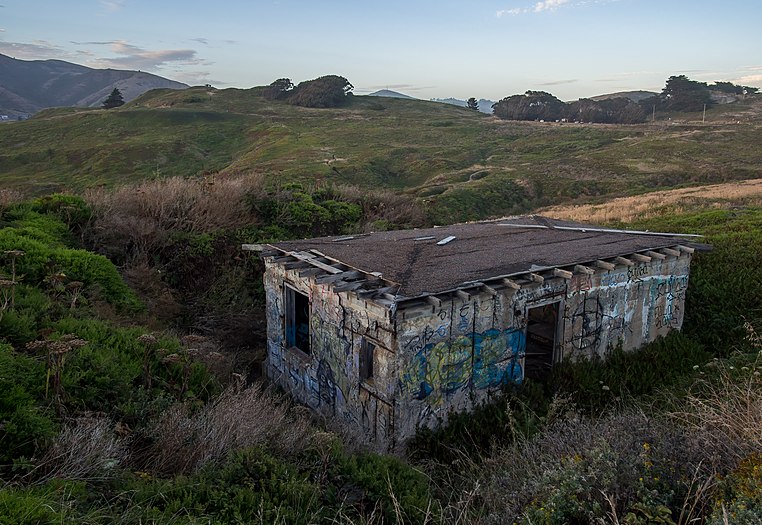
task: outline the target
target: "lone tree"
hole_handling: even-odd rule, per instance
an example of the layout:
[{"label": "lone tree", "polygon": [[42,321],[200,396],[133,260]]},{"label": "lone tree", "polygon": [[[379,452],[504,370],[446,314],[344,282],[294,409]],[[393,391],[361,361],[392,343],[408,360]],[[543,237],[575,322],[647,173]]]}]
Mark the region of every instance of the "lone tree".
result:
[{"label": "lone tree", "polygon": [[477,111],[479,110],[477,98],[472,97],[467,100],[467,105],[468,109],[474,110]]},{"label": "lone tree", "polygon": [[124,103],[123,97],[118,88],[114,88],[110,95],[106,98],[102,104],[103,109],[109,109],[118,107],[123,105]]}]

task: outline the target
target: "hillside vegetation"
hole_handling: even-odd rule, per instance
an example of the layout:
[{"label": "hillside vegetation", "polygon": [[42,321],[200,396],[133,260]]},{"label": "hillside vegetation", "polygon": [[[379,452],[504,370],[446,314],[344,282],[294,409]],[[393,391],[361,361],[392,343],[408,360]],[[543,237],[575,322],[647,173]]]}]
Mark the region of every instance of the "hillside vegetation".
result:
[{"label": "hillside vegetation", "polygon": [[706,124],[701,124],[701,113],[660,114],[656,123],[633,125],[583,125],[564,123],[506,122],[462,108],[425,101],[353,96],[340,108],[321,109],[305,108],[265,98],[265,88],[216,90],[199,87],[183,91],[155,90],[116,110],[45,110],[29,121],[0,127],[0,183],[5,187],[30,190],[38,194],[67,189],[73,191],[176,176],[186,177],[264,174],[271,185],[294,181],[344,184],[401,191],[419,200],[437,223],[495,215],[525,212],[540,206],[641,193],[655,189],[762,177],[762,151],[758,147],[762,134],[759,123],[762,101],[758,97],[708,110]]},{"label": "hillside vegetation", "polygon": [[[459,417],[438,433],[420,433],[403,459],[363,451],[351,434],[340,434],[256,382],[247,382],[228,348],[201,334],[178,337],[168,330],[148,331],[151,277],[133,280],[143,288],[131,291],[110,260],[84,248],[92,242],[134,271],[136,264],[167,262],[167,284],[204,285],[204,273],[236,285],[215,289],[256,296],[256,267],[218,250],[234,232],[252,238],[363,230],[373,219],[400,225],[420,218],[403,198],[310,189],[294,185],[269,193],[248,179],[211,185],[174,179],[89,195],[87,200],[61,195],[20,202],[5,193],[0,203],[0,271],[4,276],[0,296],[0,523],[46,523],[515,523],[536,524],[615,522],[631,524],[758,523],[762,506],[762,385],[761,290],[762,208],[749,206],[656,217],[636,227],[705,233],[715,251],[697,256],[691,273],[684,330],[635,353],[614,352],[606,363],[568,364],[558,368],[549,382],[506,391],[504,400]],[[200,299],[222,306],[240,299],[195,286]]]},{"label": "hillside vegetation", "polygon": [[[671,114],[672,121],[626,126],[502,122],[465,109],[413,100],[348,97],[343,108],[311,109],[264,97],[263,89],[219,91],[197,88],[182,92],[154,91],[118,110],[52,109],[29,121],[0,127],[0,436],[0,524],[285,523],[309,524],[454,523],[550,525],[561,523],[758,525],[762,518],[762,211],[759,194],[761,101],[753,99],[709,111],[705,126],[696,114]],[[447,428],[419,432],[401,458],[374,453],[351,431],[337,429],[268,388],[255,366],[263,354],[262,261],[241,252],[239,244],[413,227],[520,211],[567,202],[593,207],[544,210],[549,215],[589,218],[614,226],[704,234],[714,251],[696,254],[691,269],[683,330],[631,354],[613,350],[605,362],[563,363],[548,380],[507,389],[496,403],[450,419]],[[647,213],[627,214],[641,201],[652,203]],[[46,194],[66,186],[79,194]],[[651,189],[671,190],[632,198]]]}]

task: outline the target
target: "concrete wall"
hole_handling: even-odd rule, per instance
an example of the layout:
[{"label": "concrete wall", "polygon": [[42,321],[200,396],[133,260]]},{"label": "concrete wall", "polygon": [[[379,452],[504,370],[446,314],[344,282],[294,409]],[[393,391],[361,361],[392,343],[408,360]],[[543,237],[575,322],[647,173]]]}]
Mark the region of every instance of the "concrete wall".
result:
[{"label": "concrete wall", "polygon": [[689,271],[690,254],[661,261],[657,259],[630,267],[620,266],[610,271],[598,269],[594,275],[576,274],[569,280],[558,278],[547,280],[541,284],[524,285],[520,290],[504,289],[494,296],[482,293],[467,300],[455,298],[436,307],[420,307],[416,310],[402,310],[397,313],[397,353],[399,376],[397,394],[397,434],[400,439],[413,434],[417,426],[433,427],[446,420],[449,412],[467,410],[486,400],[507,383],[522,381],[528,309],[559,302],[556,360],[587,358],[596,355],[602,356],[621,343],[624,350],[633,350],[681,326]]},{"label": "concrete wall", "polygon": [[[270,379],[291,393],[293,397],[326,417],[339,419],[368,438],[383,444],[393,444],[394,426],[394,388],[396,376],[393,368],[395,343],[389,310],[373,303],[359,299],[352,293],[334,293],[329,285],[317,285],[314,278],[300,278],[297,270],[286,271],[282,266],[266,261],[264,280],[267,304],[266,308],[268,349],[267,374]],[[286,348],[285,341],[284,287],[285,283],[310,298],[310,355],[295,348]],[[377,346],[374,355],[374,378],[368,381],[361,381],[359,375],[359,355],[363,336]]]},{"label": "concrete wall", "polygon": [[[594,275],[576,274],[571,280],[556,278],[521,286],[520,291],[505,287],[495,295],[484,293],[465,299],[453,296],[439,305],[400,309],[393,316],[390,310],[350,293],[334,293],[329,285],[317,285],[314,278],[298,278],[298,270],[286,271],[282,266],[266,261],[265,283],[268,327],[268,376],[317,412],[340,420],[380,444],[390,446],[412,435],[418,426],[432,427],[446,420],[449,412],[467,410],[498,392],[503,385],[523,381],[528,309],[557,302],[559,315],[556,337],[556,360],[602,356],[621,343],[624,350],[633,350],[681,326],[691,255],[685,254],[607,271],[598,269]],[[310,298],[310,355],[284,345],[284,282]],[[359,358],[362,336],[376,345],[373,380],[360,381]]]}]

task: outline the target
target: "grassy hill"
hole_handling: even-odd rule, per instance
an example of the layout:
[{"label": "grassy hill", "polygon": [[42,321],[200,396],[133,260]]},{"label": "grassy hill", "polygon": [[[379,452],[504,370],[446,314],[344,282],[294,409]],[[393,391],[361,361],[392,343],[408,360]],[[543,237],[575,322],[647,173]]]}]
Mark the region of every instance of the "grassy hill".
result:
[{"label": "grassy hill", "polygon": [[0,127],[0,184],[38,194],[69,189],[76,191],[99,185],[111,186],[151,178],[211,175],[264,174],[272,184],[293,181],[326,182],[396,190],[421,199],[438,221],[471,219],[489,215],[524,212],[537,207],[564,202],[581,202],[692,184],[721,182],[762,177],[762,150],[756,147],[762,137],[759,119],[762,109],[760,97],[707,111],[707,123],[701,124],[701,114],[657,115],[657,123],[625,126],[501,121],[466,109],[426,101],[354,96],[346,107],[333,109],[307,109],[264,99],[260,88],[216,90],[198,87],[183,91],[154,90],[117,110],[47,109],[28,121]]}]

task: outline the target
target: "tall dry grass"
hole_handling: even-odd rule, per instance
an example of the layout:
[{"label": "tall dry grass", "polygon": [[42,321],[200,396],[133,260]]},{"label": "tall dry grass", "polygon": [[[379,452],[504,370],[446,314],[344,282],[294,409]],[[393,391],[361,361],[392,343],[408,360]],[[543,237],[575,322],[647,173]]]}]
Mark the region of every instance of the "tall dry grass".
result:
[{"label": "tall dry grass", "polygon": [[739,366],[719,361],[714,361],[705,367],[706,379],[699,382],[687,396],[685,409],[672,414],[673,418],[688,428],[691,432],[704,436],[712,445],[713,453],[729,456],[739,462],[753,454],[762,452],[762,339],[750,322],[746,322],[747,338],[750,347],[758,353],[752,362]]},{"label": "tall dry grass", "polygon": [[733,206],[751,205],[758,206],[762,205],[762,178],[744,181],[654,192],[636,196],[617,198],[602,204],[575,205],[555,206],[542,209],[537,213],[560,219],[599,223],[628,222],[660,216],[667,211],[675,213],[694,212],[698,208],[725,208]]},{"label": "tall dry grass", "polygon": [[285,398],[259,385],[255,385],[240,391],[230,388],[211,403],[196,411],[185,405],[173,405],[149,432],[154,441],[145,455],[146,468],[163,474],[191,473],[208,464],[221,461],[233,450],[264,445],[273,451],[285,454],[297,453],[314,443],[318,435],[311,426],[305,411],[290,406]]},{"label": "tall dry grass", "polygon": [[4,210],[8,207],[12,205],[23,201],[25,196],[20,192],[16,190],[8,189],[0,189],[0,211]]},{"label": "tall dry grass", "polygon": [[94,416],[90,417],[78,417],[64,427],[40,460],[32,473],[27,477],[43,482],[56,478],[90,482],[110,478],[117,475],[122,467],[129,462],[130,452],[128,441],[115,433],[113,423],[105,416]]},{"label": "tall dry grass", "polygon": [[136,185],[119,187],[113,190],[103,189],[88,190],[85,194],[85,199],[93,210],[94,220],[87,235],[94,247],[113,254],[130,253],[133,258],[145,257],[168,243],[172,235],[178,232],[197,233],[233,229],[257,223],[259,219],[246,203],[246,196],[264,191],[264,177],[259,174],[242,177],[221,179],[187,179],[175,177],[157,181],[146,181]]}]

